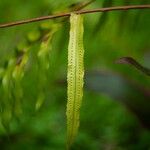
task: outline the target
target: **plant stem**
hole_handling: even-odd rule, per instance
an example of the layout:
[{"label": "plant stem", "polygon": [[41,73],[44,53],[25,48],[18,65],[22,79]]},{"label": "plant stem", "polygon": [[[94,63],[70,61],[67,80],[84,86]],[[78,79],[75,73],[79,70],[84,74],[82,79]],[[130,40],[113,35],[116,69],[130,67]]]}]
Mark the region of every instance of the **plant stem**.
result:
[{"label": "plant stem", "polygon": [[[129,6],[119,6],[113,7],[101,8],[89,10],[83,10],[75,11],[72,13],[81,14],[93,13],[100,12],[104,12],[121,10],[122,11],[132,9],[150,9],[150,5],[131,5]],[[69,13],[64,13],[53,15],[39,17],[30,19],[24,20],[13,22],[8,23],[4,24],[0,24],[0,28],[4,28],[9,27],[16,26],[29,23],[41,21],[51,19],[63,17],[67,17],[71,15],[70,14],[73,12],[67,12]]]}]

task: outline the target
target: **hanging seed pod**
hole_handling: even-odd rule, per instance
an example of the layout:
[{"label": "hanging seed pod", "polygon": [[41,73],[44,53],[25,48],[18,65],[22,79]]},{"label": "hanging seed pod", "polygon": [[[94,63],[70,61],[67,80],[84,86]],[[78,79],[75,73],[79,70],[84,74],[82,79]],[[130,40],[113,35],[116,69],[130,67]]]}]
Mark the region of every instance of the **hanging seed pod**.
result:
[{"label": "hanging seed pod", "polygon": [[1,119],[2,123],[5,128],[5,129],[9,130],[9,124],[12,118],[12,114],[13,106],[12,96],[11,92],[13,87],[12,86],[12,71],[14,67],[15,63],[15,59],[10,59],[8,63],[8,65],[4,73],[2,81],[3,94],[3,98],[1,100]]},{"label": "hanging seed pod", "polygon": [[38,59],[38,82],[39,80],[38,86],[38,90],[39,92],[35,107],[36,107],[36,110],[39,110],[43,103],[45,98],[45,94],[43,93],[46,89],[45,88],[47,84],[48,77],[47,76],[48,71],[50,62],[50,53],[52,52],[50,52],[52,48],[51,47],[51,41],[55,32],[58,30],[59,26],[60,25],[54,24],[49,23],[51,24],[47,25],[49,24],[44,24],[42,27],[43,30],[47,30],[46,34],[43,36],[41,45],[37,55]]},{"label": "hanging seed pod", "polygon": [[15,90],[13,90],[14,102],[14,112],[17,117],[19,117],[22,113],[21,99],[23,95],[23,92],[21,84],[22,79],[24,76],[25,71],[25,67],[27,63],[29,58],[29,54],[28,49],[30,48],[26,48],[26,51],[24,48],[24,52],[20,53],[22,54],[20,55],[16,58],[16,63],[14,69],[12,73],[13,85]]},{"label": "hanging seed pod", "polygon": [[83,84],[84,68],[83,59],[84,55],[83,40],[83,19],[81,15],[73,14],[71,14],[70,21],[70,35],[68,51],[68,73],[67,77],[68,87],[68,94],[67,109],[66,113],[67,117],[67,149],[69,149],[72,143],[73,143],[78,131],[79,124],[79,120],[80,110],[82,100],[83,92]]}]

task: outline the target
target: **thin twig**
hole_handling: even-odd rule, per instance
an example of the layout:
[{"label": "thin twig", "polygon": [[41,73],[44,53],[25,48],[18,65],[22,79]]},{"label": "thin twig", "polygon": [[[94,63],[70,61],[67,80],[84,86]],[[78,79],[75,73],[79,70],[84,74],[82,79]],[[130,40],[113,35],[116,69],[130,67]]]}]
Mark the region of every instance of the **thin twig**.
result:
[{"label": "thin twig", "polygon": [[131,57],[121,57],[123,58],[119,58],[116,62],[116,63],[121,64],[129,64],[133,66],[145,74],[149,76],[150,76],[150,69],[143,66],[133,58]]},{"label": "thin twig", "polygon": [[[137,9],[150,9],[150,5],[131,5],[129,6],[121,6],[111,7],[103,8],[88,10],[84,10],[74,11],[74,13],[81,14],[93,13],[100,12],[104,12],[113,11],[122,10]],[[73,12],[69,12],[67,13],[63,13],[54,15],[46,16],[39,17],[31,19],[24,20],[13,22],[8,23],[4,24],[2,24],[1,23],[0,28],[3,28],[15,26],[29,23],[36,22],[44,20],[52,19],[57,18],[71,16],[69,15]]]}]

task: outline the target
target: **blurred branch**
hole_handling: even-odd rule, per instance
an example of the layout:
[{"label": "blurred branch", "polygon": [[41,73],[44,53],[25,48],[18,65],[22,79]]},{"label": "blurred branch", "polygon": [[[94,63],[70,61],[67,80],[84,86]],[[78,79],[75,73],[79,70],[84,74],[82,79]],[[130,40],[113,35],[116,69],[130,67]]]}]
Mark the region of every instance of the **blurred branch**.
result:
[{"label": "blurred branch", "polygon": [[150,69],[147,68],[143,66],[134,59],[131,57],[123,57],[119,59],[115,62],[121,64],[129,64],[136,68],[145,74],[149,76],[150,76]]},{"label": "blurred branch", "polygon": [[36,22],[44,20],[53,19],[55,18],[66,17],[70,16],[71,13],[82,14],[92,13],[101,12],[115,11],[120,10],[122,11],[132,9],[150,9],[150,5],[131,5],[129,6],[121,6],[111,7],[103,8],[88,10],[81,10],[72,12],[64,13],[53,15],[39,17],[30,19],[24,20],[13,22],[8,23],[4,24],[2,24],[1,23],[0,28],[3,28],[15,26],[29,23]]}]

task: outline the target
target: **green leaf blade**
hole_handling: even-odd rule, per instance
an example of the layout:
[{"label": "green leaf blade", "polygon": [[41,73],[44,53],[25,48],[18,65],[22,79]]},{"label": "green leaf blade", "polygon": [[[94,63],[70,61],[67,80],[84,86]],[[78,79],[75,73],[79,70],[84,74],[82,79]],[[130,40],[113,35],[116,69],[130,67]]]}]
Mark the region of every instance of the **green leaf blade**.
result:
[{"label": "green leaf blade", "polygon": [[84,68],[83,59],[84,55],[83,40],[83,19],[81,15],[71,14],[70,21],[71,25],[70,32],[70,37],[68,51],[68,73],[67,77],[68,87],[68,93],[67,112],[66,111],[67,119],[67,145],[68,149],[69,149],[75,138],[77,134],[79,125],[79,121],[80,109],[82,100],[83,92],[83,86]]}]

